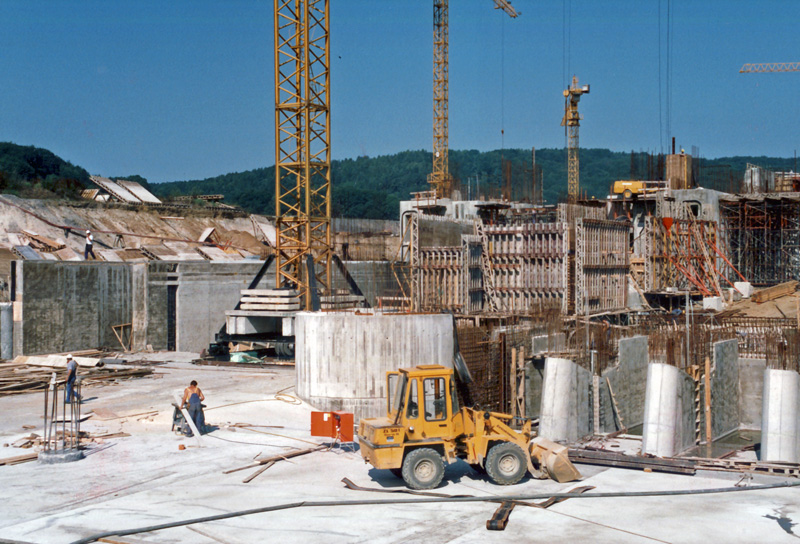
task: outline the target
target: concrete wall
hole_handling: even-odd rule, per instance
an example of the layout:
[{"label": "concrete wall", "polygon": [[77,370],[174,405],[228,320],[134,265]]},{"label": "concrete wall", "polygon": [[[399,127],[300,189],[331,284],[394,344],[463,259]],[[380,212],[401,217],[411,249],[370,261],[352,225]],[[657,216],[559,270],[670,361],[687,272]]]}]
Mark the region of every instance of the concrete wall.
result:
[{"label": "concrete wall", "polygon": [[10,303],[0,303],[0,359],[11,359],[13,356],[13,305]]},{"label": "concrete wall", "polygon": [[119,343],[112,330],[111,326],[131,323],[131,282],[130,265],[122,263],[32,261],[16,261],[17,275],[15,300],[19,302],[14,330],[14,355],[30,355],[78,350],[103,346],[118,347]]},{"label": "concrete wall", "polygon": [[630,428],[643,424],[648,362],[648,336],[636,336],[636,337],[621,339],[619,343],[618,365],[603,372],[601,385],[601,417],[602,432],[613,432],[618,430],[618,424],[615,420],[614,416],[611,396],[608,390],[607,378],[611,385],[616,401],[616,407],[625,427]]},{"label": "concrete wall", "polygon": [[[401,292],[389,261],[345,261],[345,265],[349,273],[358,285],[372,308],[377,307],[377,296],[401,296]],[[350,289],[348,285],[336,266],[333,266],[334,278],[333,287],[339,289]],[[402,277],[402,273],[397,275]]]},{"label": "concrete wall", "polygon": [[533,419],[540,417],[541,411],[541,402],[544,377],[545,357],[535,357],[525,363],[525,417]]},{"label": "concrete wall", "polygon": [[539,435],[554,441],[572,442],[591,433],[590,387],[591,383],[591,373],[570,360],[566,359],[547,357],[545,363],[539,431]]},{"label": "concrete wall", "polygon": [[739,396],[739,416],[740,428],[744,430],[762,430],[762,404],[764,385],[764,372],[766,368],[766,361],[762,359],[755,359],[739,358],[739,382],[738,386]]},{"label": "concrete wall", "polygon": [[296,318],[296,368],[297,392],[299,396],[321,410],[345,410],[354,412],[356,418],[385,416],[386,412],[386,372],[424,364],[439,364],[451,367],[454,349],[452,316],[445,314],[384,314],[377,311],[368,315],[349,312],[299,313]]},{"label": "concrete wall", "polygon": [[739,370],[738,343],[736,339],[715,342],[713,346],[713,369],[711,377],[711,412],[712,438],[717,439],[739,429],[740,425],[739,418]]},{"label": "concrete wall", "polygon": [[693,401],[694,382],[686,373],[675,367],[661,363],[650,363],[648,367],[647,382],[642,440],[642,453],[652,454],[658,456],[675,456],[694,445],[694,424]]},{"label": "concrete wall", "polygon": [[[177,314],[179,318],[177,322],[176,351],[198,352],[207,347],[214,340],[214,336],[225,323],[225,311],[234,309],[241,296],[240,291],[246,289],[263,263],[258,261],[232,263],[218,262],[182,262],[177,265],[178,286],[177,293]],[[268,284],[269,278],[264,278],[261,283],[264,287]]]},{"label": "concrete wall", "polygon": [[[72,351],[100,347],[121,348],[112,329],[113,325],[132,324],[134,349],[143,349],[148,345],[158,350],[167,349],[168,313],[168,286],[176,287],[175,314],[175,348],[179,351],[198,352],[207,347],[225,321],[225,310],[234,308],[239,299],[240,291],[248,286],[262,264],[259,260],[232,263],[214,262],[172,262],[154,261],[142,264],[99,262],[15,261],[17,268],[13,317],[14,325],[13,355],[28,355]],[[272,285],[275,276],[266,275],[261,285]]]}]

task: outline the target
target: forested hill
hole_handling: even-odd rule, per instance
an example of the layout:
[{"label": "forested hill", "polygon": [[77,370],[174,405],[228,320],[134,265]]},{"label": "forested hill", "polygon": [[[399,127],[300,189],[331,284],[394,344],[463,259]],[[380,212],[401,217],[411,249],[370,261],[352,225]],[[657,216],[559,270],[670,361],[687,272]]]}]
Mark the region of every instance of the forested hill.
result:
[{"label": "forested hill", "polygon": [[[431,152],[426,151],[405,151],[396,154],[371,158],[366,157],[332,161],[333,196],[333,215],[338,217],[397,219],[399,201],[410,199],[410,193],[428,189],[427,176],[432,166]],[[512,183],[512,197],[518,198],[523,187],[530,191],[532,154],[530,150],[508,149],[485,152],[450,150],[450,172],[461,183],[462,196],[476,198],[477,191],[488,196],[500,196],[503,160],[509,161]],[[151,188],[158,197],[199,194],[224,194],[226,203],[239,205],[251,212],[274,215],[274,166],[200,180],[151,184]],[[605,149],[580,149],[580,184],[582,193],[599,198],[606,196],[613,181],[620,179],[647,179],[654,164],[648,165],[645,153],[613,152]],[[543,195],[546,203],[556,203],[567,195],[566,149],[542,149],[536,151],[536,164],[543,169]],[[794,160],[763,157],[733,157],[700,161],[704,167],[724,165],[714,175],[734,173],[740,176],[748,162],[779,170],[794,168]]]},{"label": "forested hill", "polygon": [[90,184],[89,174],[86,170],[60,158],[48,150],[31,146],[23,146],[7,142],[0,142],[0,192],[6,192],[25,197],[38,198],[57,197],[78,198],[81,190]]}]

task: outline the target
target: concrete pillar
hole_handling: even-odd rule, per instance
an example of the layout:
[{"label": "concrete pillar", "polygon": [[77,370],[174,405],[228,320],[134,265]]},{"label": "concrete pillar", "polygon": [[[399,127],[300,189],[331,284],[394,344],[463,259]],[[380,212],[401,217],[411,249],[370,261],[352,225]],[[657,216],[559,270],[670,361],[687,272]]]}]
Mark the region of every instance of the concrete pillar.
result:
[{"label": "concrete pillar", "polygon": [[554,441],[575,441],[591,432],[591,426],[589,404],[589,390],[591,382],[591,373],[568,359],[548,357],[545,360],[539,427],[539,435]]},{"label": "concrete pillar", "polygon": [[642,453],[665,457],[676,456],[694,443],[692,384],[691,378],[676,367],[661,363],[650,363],[648,367],[642,439]]},{"label": "concrete pillar", "polygon": [[8,360],[13,358],[13,303],[0,303],[0,359],[4,359]]},{"label": "concrete pillar", "polygon": [[764,375],[764,384],[762,418],[761,461],[775,461],[796,463],[800,462],[800,424],[798,412],[800,397],[800,374],[794,371],[766,369]]}]

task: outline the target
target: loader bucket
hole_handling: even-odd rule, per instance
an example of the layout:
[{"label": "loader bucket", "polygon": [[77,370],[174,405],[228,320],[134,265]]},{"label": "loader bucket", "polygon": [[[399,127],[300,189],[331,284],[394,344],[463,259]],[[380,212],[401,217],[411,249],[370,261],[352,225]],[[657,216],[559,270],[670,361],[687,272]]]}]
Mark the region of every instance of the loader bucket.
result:
[{"label": "loader bucket", "polygon": [[560,483],[569,482],[581,478],[581,474],[571,462],[568,457],[568,448],[562,445],[542,437],[535,437],[529,444],[529,451],[533,467],[531,472],[534,477],[541,478],[549,477],[554,480]]}]

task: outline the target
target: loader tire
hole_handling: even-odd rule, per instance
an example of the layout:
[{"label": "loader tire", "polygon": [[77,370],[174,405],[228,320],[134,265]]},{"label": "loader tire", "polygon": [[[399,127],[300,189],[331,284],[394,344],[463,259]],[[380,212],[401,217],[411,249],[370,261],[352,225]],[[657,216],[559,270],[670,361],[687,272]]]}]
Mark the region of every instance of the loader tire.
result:
[{"label": "loader tire", "polygon": [[410,451],[403,460],[402,477],[408,487],[419,490],[436,488],[441,482],[444,474],[444,464],[441,455],[433,449],[427,448],[422,448]]},{"label": "loader tire", "polygon": [[523,449],[515,443],[509,442],[501,442],[490,449],[487,456],[485,464],[486,471],[492,481],[499,485],[510,485],[518,483],[523,477],[527,471],[527,462],[526,455]]}]

